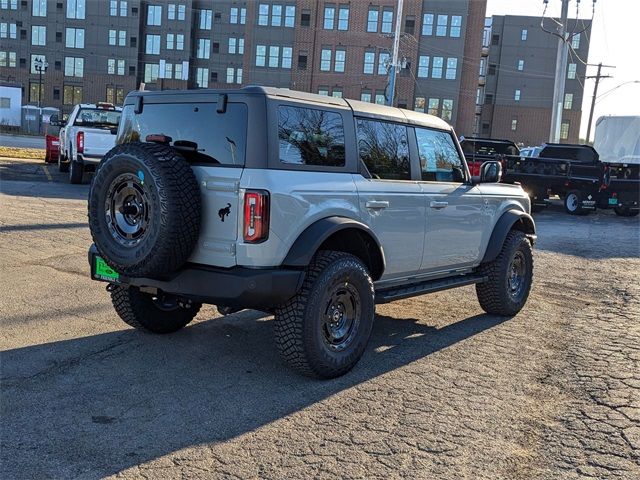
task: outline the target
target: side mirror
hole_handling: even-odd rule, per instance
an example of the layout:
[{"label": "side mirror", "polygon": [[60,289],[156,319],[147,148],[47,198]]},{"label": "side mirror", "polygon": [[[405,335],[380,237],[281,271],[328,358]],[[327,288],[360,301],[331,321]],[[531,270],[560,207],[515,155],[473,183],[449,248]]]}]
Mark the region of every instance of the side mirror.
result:
[{"label": "side mirror", "polygon": [[480,183],[497,183],[501,181],[502,175],[502,164],[497,161],[487,161],[482,164],[480,168]]}]

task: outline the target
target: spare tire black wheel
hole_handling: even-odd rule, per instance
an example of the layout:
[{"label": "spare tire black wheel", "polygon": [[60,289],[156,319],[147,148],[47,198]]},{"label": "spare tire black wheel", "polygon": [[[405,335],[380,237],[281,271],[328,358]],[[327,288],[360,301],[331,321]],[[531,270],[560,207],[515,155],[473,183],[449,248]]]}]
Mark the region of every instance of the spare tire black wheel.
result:
[{"label": "spare tire black wheel", "polygon": [[101,161],[94,176],[91,186],[88,205],[90,230],[97,249],[108,265],[121,274],[136,277],[150,277],[174,272],[184,264],[194,249],[199,235],[201,216],[201,198],[197,180],[187,161],[171,147],[147,143],[129,143],[113,147]]}]

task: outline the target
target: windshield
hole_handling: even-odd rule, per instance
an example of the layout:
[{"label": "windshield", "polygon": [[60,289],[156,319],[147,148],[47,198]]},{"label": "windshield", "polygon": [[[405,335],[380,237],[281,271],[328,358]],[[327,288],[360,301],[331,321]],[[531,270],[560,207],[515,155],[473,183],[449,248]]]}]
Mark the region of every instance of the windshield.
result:
[{"label": "windshield", "polygon": [[74,123],[75,126],[81,126],[99,128],[114,128],[118,126],[122,112],[118,111],[101,109],[90,109],[84,108],[79,111]]}]

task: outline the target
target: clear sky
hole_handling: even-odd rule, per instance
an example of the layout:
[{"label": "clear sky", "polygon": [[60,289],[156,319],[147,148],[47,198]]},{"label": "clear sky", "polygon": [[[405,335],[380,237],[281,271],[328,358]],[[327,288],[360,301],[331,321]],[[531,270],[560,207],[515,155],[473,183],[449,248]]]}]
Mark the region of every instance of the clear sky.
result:
[{"label": "clear sky", "polygon": [[[600,80],[598,96],[605,93],[623,83],[640,80],[640,59],[638,34],[640,30],[640,0],[597,0],[592,31],[588,63],[596,64],[600,62],[607,65],[615,65],[616,69],[603,69],[603,73],[611,74],[614,78]],[[597,100],[595,108],[591,137],[593,138],[596,118],[603,115],[640,115],[640,83],[631,83],[621,87]],[[541,16],[543,9],[543,0],[487,0],[487,16],[496,15],[528,15]],[[594,80],[585,80],[585,94],[582,108],[581,137],[585,137],[594,84]],[[580,0],[580,18],[591,18],[592,10],[592,0]],[[549,0],[547,15],[559,17],[561,9],[561,0]],[[569,17],[576,17],[576,0],[570,0]],[[587,75],[595,75],[597,67],[588,67]]]}]

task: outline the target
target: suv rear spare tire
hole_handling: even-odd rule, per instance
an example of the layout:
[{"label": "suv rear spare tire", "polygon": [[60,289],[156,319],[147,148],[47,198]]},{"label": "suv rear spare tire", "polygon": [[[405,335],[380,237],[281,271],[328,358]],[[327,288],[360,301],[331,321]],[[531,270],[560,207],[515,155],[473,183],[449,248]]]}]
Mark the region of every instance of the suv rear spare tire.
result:
[{"label": "suv rear spare tire", "polygon": [[184,264],[194,249],[199,235],[201,216],[201,199],[197,180],[187,161],[171,147],[147,143],[129,143],[117,146],[108,152],[100,163],[93,179],[89,195],[89,224],[92,236],[99,252],[109,266],[118,272],[130,276],[140,277],[161,275],[175,271]]}]

